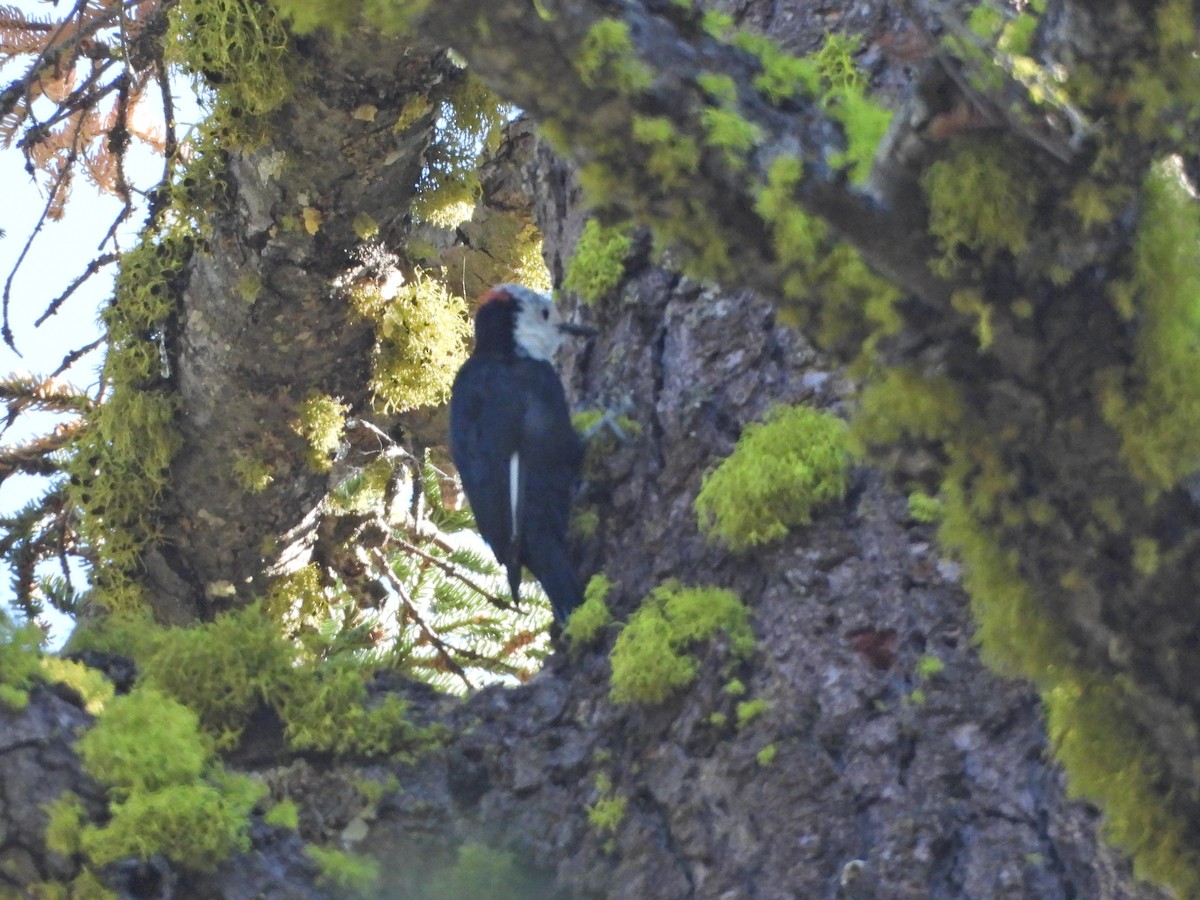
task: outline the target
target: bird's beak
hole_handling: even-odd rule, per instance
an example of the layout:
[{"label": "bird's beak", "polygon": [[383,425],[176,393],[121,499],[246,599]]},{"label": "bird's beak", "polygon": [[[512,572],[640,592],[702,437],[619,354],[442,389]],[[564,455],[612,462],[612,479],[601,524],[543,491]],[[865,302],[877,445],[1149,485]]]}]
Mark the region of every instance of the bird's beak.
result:
[{"label": "bird's beak", "polygon": [[575,336],[583,337],[594,336],[599,333],[596,329],[586,325],[564,322],[557,325],[558,329],[562,332]]}]

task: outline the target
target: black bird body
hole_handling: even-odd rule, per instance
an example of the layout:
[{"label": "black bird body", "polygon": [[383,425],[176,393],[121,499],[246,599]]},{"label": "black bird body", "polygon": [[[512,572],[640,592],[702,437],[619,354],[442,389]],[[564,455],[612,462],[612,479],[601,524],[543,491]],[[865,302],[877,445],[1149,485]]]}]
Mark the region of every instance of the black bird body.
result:
[{"label": "black bird body", "polygon": [[512,594],[518,600],[521,568],[526,565],[543,586],[560,623],[582,600],[581,585],[568,559],[566,541],[572,496],[584,454],[583,442],[573,426],[560,379],[549,361],[564,332],[577,329],[560,323],[549,299],[523,287],[504,285],[492,290],[476,315],[476,346],[454,381],[450,406],[451,453],[481,534],[506,569]]}]

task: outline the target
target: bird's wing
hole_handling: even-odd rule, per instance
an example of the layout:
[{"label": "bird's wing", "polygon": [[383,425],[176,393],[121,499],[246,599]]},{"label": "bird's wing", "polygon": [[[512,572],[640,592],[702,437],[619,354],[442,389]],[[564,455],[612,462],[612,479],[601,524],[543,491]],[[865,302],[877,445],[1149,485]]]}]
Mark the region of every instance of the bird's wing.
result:
[{"label": "bird's wing", "polygon": [[561,382],[551,366],[542,361],[526,360],[522,362],[523,395],[526,399],[522,412],[519,447],[522,474],[517,518],[526,524],[526,540],[530,537],[530,529],[536,528],[544,534],[548,532],[562,541],[567,531],[573,489],[583,457],[583,442],[573,427]]},{"label": "bird's wing", "polygon": [[471,358],[461,369],[454,384],[450,406],[451,428],[451,452],[480,533],[501,562],[507,564],[512,555],[513,511],[511,504],[510,476],[512,456],[519,450],[522,407],[519,386],[514,382],[510,366],[486,360]]}]

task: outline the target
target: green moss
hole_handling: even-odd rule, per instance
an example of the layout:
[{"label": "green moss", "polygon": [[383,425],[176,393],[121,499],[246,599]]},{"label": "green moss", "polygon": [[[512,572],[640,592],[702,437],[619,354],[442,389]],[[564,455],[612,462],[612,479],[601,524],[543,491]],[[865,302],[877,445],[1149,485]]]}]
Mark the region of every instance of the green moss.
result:
[{"label": "green moss", "polygon": [[749,625],[748,611],[735,593],[717,588],[687,588],[673,581],[659,586],[648,596],[620,634],[610,656],[612,671],[611,697],[616,702],[660,703],[677,690],[691,683],[696,678],[698,662],[688,650],[692,645],[721,633],[728,637],[734,658],[747,658],[754,649],[754,638]]},{"label": "green moss", "polygon": [[748,121],[732,109],[721,107],[707,107],[701,111],[701,122],[706,132],[705,141],[707,145],[720,151],[727,166],[736,171],[744,170],[748,155],[762,138],[761,129],[755,124]]},{"label": "green moss", "polygon": [[43,678],[47,681],[64,684],[76,692],[83,701],[87,712],[97,716],[114,694],[113,684],[99,671],[81,663],[52,656],[45,656],[40,661]]},{"label": "green moss", "polygon": [[235,289],[239,297],[248,304],[253,303],[258,297],[261,292],[263,285],[261,277],[256,273],[249,273],[240,277]]},{"label": "green moss", "polygon": [[1200,357],[1200,246],[1200,214],[1180,182],[1178,174],[1163,165],[1153,170],[1144,183],[1144,205],[1133,254],[1133,275],[1109,288],[1116,308],[1128,317],[1137,316],[1137,355],[1130,375],[1115,369],[1100,373],[1097,380],[1103,418],[1121,434],[1122,456],[1136,477],[1154,490],[1169,489],[1200,468],[1200,393],[1195,390],[1195,375]]},{"label": "green moss", "polygon": [[1026,249],[1037,196],[1037,185],[1020,166],[1011,153],[998,143],[975,141],[961,147],[949,157],[930,166],[923,179],[930,206],[930,228],[944,255],[934,268],[948,277],[975,259],[988,266],[1004,251],[1018,256]]},{"label": "green moss", "polygon": [[45,835],[46,847],[51,851],[70,859],[82,851],[81,836],[87,817],[82,801],[74,792],[64,791],[45,809],[49,817],[49,821]]},{"label": "green moss", "polygon": [[235,455],[232,470],[235,478],[242,487],[247,491],[254,494],[260,493],[266,489],[274,479],[272,467],[262,459],[244,452],[238,451]]},{"label": "green moss", "polygon": [[771,228],[773,246],[777,258],[810,269],[816,260],[818,248],[825,235],[824,225],[802,211],[797,201],[797,191],[803,176],[804,169],[802,160],[795,156],[781,155],[770,163],[766,183],[760,192],[755,208],[758,213]]},{"label": "green moss", "polygon": [[433,121],[433,133],[424,155],[425,164],[412,207],[414,213],[420,220],[442,228],[452,229],[471,218],[482,189],[479,179],[479,155],[496,148],[503,125],[508,118],[509,108],[475,75],[468,71],[456,82],[444,101],[438,105]]},{"label": "green moss", "polygon": [[398,134],[406,131],[431,112],[432,107],[428,99],[423,95],[417,94],[408,98],[401,109],[393,126],[393,132]]},{"label": "green moss", "polygon": [[983,298],[982,292],[975,289],[962,289],[953,292],[951,296],[951,306],[954,310],[975,320],[975,329],[979,342],[980,348],[985,350],[989,348],[994,337],[993,318],[993,309]]},{"label": "green moss", "polygon": [[144,682],[168,694],[194,711],[205,730],[222,747],[234,746],[244,728],[259,711],[260,705],[276,698],[279,683],[288,681],[295,658],[295,651],[281,636],[277,622],[254,606],[219,616],[211,623],[172,631],[153,654],[143,661]]},{"label": "green moss", "polygon": [[723,692],[731,696],[742,696],[746,693],[747,689],[743,681],[738,678],[731,678],[723,688]]},{"label": "green moss", "polygon": [[1133,566],[1135,571],[1144,576],[1153,576],[1158,570],[1160,563],[1160,550],[1158,542],[1151,538],[1142,537],[1133,539]]},{"label": "green moss", "polygon": [[852,421],[852,435],[857,453],[864,453],[867,447],[894,443],[905,436],[935,441],[952,439],[965,416],[962,401],[954,384],[944,377],[923,378],[920,374],[908,369],[889,369],[862,392],[858,411]]},{"label": "green moss", "polygon": [[315,471],[329,471],[332,467],[332,456],[340,446],[345,427],[346,416],[350,407],[329,396],[312,390],[299,405],[297,415],[292,424],[293,429],[304,438],[308,445],[308,463]]},{"label": "green moss", "polygon": [[713,100],[722,106],[731,106],[737,102],[737,84],[733,78],[727,75],[709,72],[703,72],[697,76],[697,82]]},{"label": "green moss", "polygon": [[160,219],[156,230],[142,234],[140,245],[122,255],[112,301],[100,314],[109,339],[102,377],[107,387],[106,401],[89,412],[86,426],[74,442],[66,467],[69,478],[68,497],[79,512],[79,533],[93,556],[91,601],[112,610],[132,610],[144,602],[137,579],[144,550],[158,538],[158,500],[166,487],[168,468],[181,442],[174,423],[178,399],[163,386],[164,366],[162,335],[175,312],[175,288],[197,237],[206,234],[211,225],[194,221],[198,203],[212,202],[208,192],[220,181],[215,173],[222,156],[209,136],[198,141],[195,158],[164,190],[172,213]]},{"label": "green moss", "polygon": [[356,236],[363,241],[371,240],[379,235],[379,226],[377,221],[369,214],[365,212],[361,212],[355,216],[352,223],[352,227]]},{"label": "green moss", "polygon": [[212,746],[198,733],[199,720],[194,712],[154,688],[140,688],[127,695],[114,699],[96,725],[79,742],[78,751],[88,772],[98,773],[115,798],[122,800],[137,792],[154,792],[167,786],[192,782],[200,777],[212,754]]},{"label": "green moss", "polygon": [[568,266],[562,287],[573,292],[590,305],[616,290],[624,275],[626,258],[632,246],[632,240],[625,227],[602,226],[596,219],[589,219],[585,224]]},{"label": "green moss", "polygon": [[28,895],[36,900],[119,900],[119,895],[105,887],[102,881],[89,869],[84,867],[80,873],[69,882],[44,882],[30,885]]},{"label": "green moss", "polygon": [[646,171],[660,182],[665,191],[685,185],[698,171],[701,152],[693,139],[677,132],[673,123],[668,118],[634,115],[632,133],[635,141],[647,149]]},{"label": "green moss", "polygon": [[785,154],[774,159],[768,169],[767,182],[761,189],[754,208],[770,229],[774,254],[783,270],[781,276],[784,293],[790,303],[781,310],[782,318],[814,336],[820,346],[842,352],[854,352],[854,341],[861,345],[863,360],[871,358],[877,341],[900,330],[901,320],[894,307],[901,295],[897,289],[867,269],[857,251],[843,242],[836,242],[823,222],[805,213],[797,201],[804,172],[802,160]]},{"label": "green moss", "polygon": [[922,680],[927,680],[939,674],[944,671],[945,665],[940,658],[935,655],[926,653],[922,655],[917,662],[915,671],[918,678]]},{"label": "green moss", "polygon": [[229,775],[212,758],[212,745],[199,730],[196,714],[153,688],[137,687],[130,694],[111,700],[93,728],[76,745],[87,772],[109,790],[111,816],[101,825],[82,822],[81,807],[68,797],[61,797],[51,810],[50,832],[56,844],[74,846],[93,864],[102,866],[128,856],[146,860],[159,853],[184,868],[201,872],[210,871],[231,854],[249,849],[249,813],[265,792],[265,787],[241,776]]},{"label": "green moss", "polygon": [[760,766],[765,767],[772,765],[776,757],[778,748],[776,744],[772,743],[763,747],[756,755],[757,762]]},{"label": "green moss", "polygon": [[770,708],[770,702],[762,698],[758,698],[754,700],[739,702],[736,707],[736,725],[740,729],[747,725]]},{"label": "green moss", "polygon": [[892,110],[870,99],[859,90],[848,88],[831,95],[830,111],[833,117],[841,123],[846,140],[846,149],[829,160],[835,165],[847,167],[853,183],[861,185],[865,183],[870,174],[877,148],[890,127],[893,114]]},{"label": "green moss", "polygon": [[586,84],[593,87],[609,84],[622,93],[630,93],[643,90],[653,82],[653,71],[638,59],[627,25],[618,19],[602,19],[590,28],[574,57],[574,65]]},{"label": "green moss", "polygon": [[458,848],[455,863],[452,867],[436,874],[422,893],[420,900],[462,900],[485,897],[489,900],[524,900],[541,894],[520,869],[516,856],[509,852],[495,849],[482,844],[464,844]]},{"label": "green moss", "polygon": [[942,504],[940,499],[920,491],[915,491],[908,496],[908,510],[910,518],[918,522],[929,524],[934,524],[940,520],[942,513]]},{"label": "green moss", "polygon": [[369,705],[366,683],[371,671],[345,659],[322,662],[304,657],[301,651],[281,634],[278,622],[255,605],[219,616],[213,622],[172,631],[143,662],[143,681],[193,709],[209,738],[220,747],[235,746],[244,728],[266,706],[272,707],[283,723],[285,737],[293,750],[313,750],[343,754],[384,755],[425,746],[432,737],[410,723],[405,702],[392,694],[376,705]]},{"label": "green moss", "polygon": [[755,88],[772,103],[779,104],[796,96],[811,97],[816,96],[822,92],[822,76],[817,64],[812,58],[796,57],[786,53],[774,42],[762,35],[743,32],[736,39],[737,45],[758,57],[763,71],[753,79]]},{"label": "green moss", "polygon": [[626,813],[628,799],[623,796],[610,795],[600,797],[596,802],[587,808],[588,821],[599,834],[615,834]]},{"label": "green moss", "polygon": [[606,575],[600,573],[592,577],[586,586],[583,603],[573,611],[563,630],[564,637],[568,640],[572,647],[585,645],[593,641],[598,634],[612,622],[612,615],[606,602],[607,597],[614,585]]},{"label": "green moss", "polygon": [[267,811],[264,816],[264,822],[274,827],[296,831],[299,827],[299,806],[289,798],[278,802]]},{"label": "green moss", "polygon": [[372,321],[376,334],[370,383],[376,407],[386,413],[405,412],[446,402],[455,375],[466,357],[466,342],[471,330],[465,301],[448,290],[445,284],[422,273],[398,292],[394,299],[384,300],[375,293],[356,293],[350,297],[357,311]]},{"label": "green moss", "polygon": [[250,845],[248,816],[258,796],[230,796],[226,790],[204,783],[168,785],[153,792],[133,791],[126,800],[113,803],[110,808],[111,818],[104,826],[85,825],[81,837],[83,854],[96,865],[103,866],[127,857],[147,860],[160,854],[185,868],[201,872],[211,871],[232,854],[248,850]]},{"label": "green moss", "polygon": [[1171,811],[1161,794],[1162,772],[1159,761],[1146,753],[1143,739],[1135,730],[1125,708],[1129,701],[1116,686],[1067,667],[1051,689],[1043,692],[1049,739],[1068,774],[1068,794],[1099,803],[1104,812],[1104,831],[1106,839],[1132,854],[1135,876],[1172,889],[1177,897],[1200,896],[1200,860],[1188,826]]},{"label": "green moss", "polygon": [[778,407],[770,413],[764,423],[747,426],[730,457],[706,475],[694,504],[701,529],[737,552],[783,538],[793,526],[811,523],[814,509],[843,496],[847,485],[849,457],[845,423],[835,415],[803,406]]},{"label": "green moss", "polygon": [[29,698],[28,691],[42,672],[39,649],[43,634],[36,624],[31,622],[18,628],[0,610],[0,705],[14,711],[24,710]]},{"label": "green moss", "polygon": [[339,896],[371,896],[380,876],[380,867],[378,861],[369,857],[361,856],[337,849],[308,846],[305,851],[319,866],[318,886],[337,889]]},{"label": "green moss", "polygon": [[827,37],[820,50],[816,51],[811,57],[822,83],[829,89],[836,91],[855,91],[860,93],[867,88],[867,80],[855,63],[854,56],[861,47],[861,38],[856,35],[847,35],[831,33]]},{"label": "green moss", "polygon": [[238,118],[245,116],[260,117],[278,108],[291,93],[291,80],[285,66],[290,45],[276,5],[247,3],[242,0],[182,0],[170,9],[170,39],[166,45],[165,59],[193,74],[202,74],[217,87],[220,108]]}]

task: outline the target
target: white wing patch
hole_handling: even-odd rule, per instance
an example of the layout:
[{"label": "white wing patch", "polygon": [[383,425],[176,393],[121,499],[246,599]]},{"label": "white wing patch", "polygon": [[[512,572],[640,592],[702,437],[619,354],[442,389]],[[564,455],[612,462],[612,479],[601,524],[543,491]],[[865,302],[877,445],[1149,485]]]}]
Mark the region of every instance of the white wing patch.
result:
[{"label": "white wing patch", "polygon": [[515,452],[510,457],[509,466],[510,470],[509,474],[510,478],[509,489],[511,527],[510,535],[515,539],[518,534],[518,509],[520,466],[519,452]]}]

